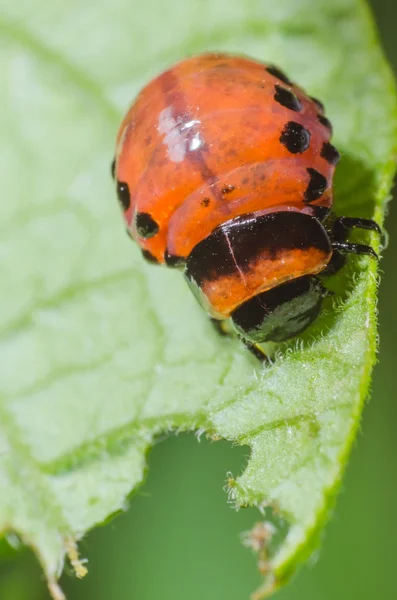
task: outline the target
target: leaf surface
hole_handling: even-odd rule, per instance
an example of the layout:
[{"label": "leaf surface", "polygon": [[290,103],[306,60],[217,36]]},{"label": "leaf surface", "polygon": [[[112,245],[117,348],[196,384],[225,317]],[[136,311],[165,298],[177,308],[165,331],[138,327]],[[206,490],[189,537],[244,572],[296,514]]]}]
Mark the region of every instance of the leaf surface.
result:
[{"label": "leaf surface", "polygon": [[[237,341],[217,337],[178,273],[147,265],[125,235],[109,174],[116,131],[124,111],[141,86],[162,69],[187,54],[213,49],[244,53],[280,66],[311,94],[324,100],[335,130],[334,142],[342,153],[335,186],[337,213],[382,219],[395,168],[397,124],[394,83],[382,53],[366,6],[359,0],[279,0],[275,2],[208,0],[183,3],[152,0],[99,0],[93,5],[75,1],[49,4],[43,0],[8,1],[0,18],[2,74],[5,106],[0,116],[3,201],[0,226],[1,327],[0,350],[0,529],[17,532],[40,558],[54,598],[63,598],[56,581],[67,551],[79,575],[85,570],[76,557],[75,539],[125,506],[127,497],[144,478],[145,454],[156,435],[163,431],[196,430],[252,447],[252,455],[242,475],[229,479],[229,494],[237,506],[258,505],[275,534],[259,548],[259,562],[266,579],[257,599],[279,587],[316,546],[318,534],[330,511],[360,420],[376,352],[376,263],[369,258],[351,259],[341,275],[328,281],[335,294],[316,323],[299,340],[280,348],[273,365],[262,369]],[[378,240],[367,237],[377,248]]]}]

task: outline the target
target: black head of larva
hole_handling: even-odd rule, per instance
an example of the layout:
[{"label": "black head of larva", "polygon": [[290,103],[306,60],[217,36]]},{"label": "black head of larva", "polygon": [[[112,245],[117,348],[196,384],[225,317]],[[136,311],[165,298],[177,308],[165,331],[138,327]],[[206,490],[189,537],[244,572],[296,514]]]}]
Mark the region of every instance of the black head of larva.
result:
[{"label": "black head of larva", "polygon": [[135,216],[135,223],[136,229],[138,234],[141,238],[146,239],[150,238],[157,234],[159,230],[159,226],[149,213],[143,212],[138,212]]},{"label": "black head of larva", "polygon": [[297,112],[301,111],[302,107],[301,103],[297,96],[291,91],[277,84],[276,83],[275,88],[274,100],[281,105],[293,111]]},{"label": "black head of larva", "polygon": [[309,148],[311,135],[309,131],[305,127],[298,123],[293,121],[289,121],[285,126],[279,139],[281,143],[285,146],[288,151],[293,154],[302,153]]},{"label": "black head of larva", "polygon": [[124,182],[118,181],[117,182],[117,193],[118,199],[124,211],[124,212],[128,210],[130,206],[131,201],[129,189],[128,184]]}]

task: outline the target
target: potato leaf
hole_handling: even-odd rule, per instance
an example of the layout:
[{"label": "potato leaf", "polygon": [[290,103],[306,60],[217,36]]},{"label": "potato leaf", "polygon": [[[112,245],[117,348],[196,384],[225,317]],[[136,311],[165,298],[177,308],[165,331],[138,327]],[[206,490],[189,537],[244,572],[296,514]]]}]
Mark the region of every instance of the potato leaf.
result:
[{"label": "potato leaf", "polygon": [[[382,220],[394,172],[396,148],[396,100],[393,80],[380,48],[368,9],[361,0],[288,0],[268,1],[210,0],[183,2],[125,0],[50,4],[44,0],[6,0],[0,20],[4,109],[0,113],[3,202],[0,227],[1,327],[0,350],[0,529],[17,533],[38,555],[55,599],[63,597],[57,581],[66,552],[80,577],[86,570],[78,558],[76,542],[88,530],[125,506],[127,496],[143,481],[146,451],[159,432],[198,431],[250,446],[253,452],[242,475],[228,480],[230,497],[237,506],[257,506],[259,523],[244,541],[257,551],[265,582],[254,598],[260,598],[278,588],[317,545],[319,532],[328,516],[358,428],[376,352],[376,261],[369,258],[350,259],[347,268],[327,285],[336,292],[318,321],[297,341],[279,348],[272,366],[261,367],[236,340],[217,337],[178,273],[147,265],[125,235],[109,173],[117,126],[131,99],[149,78],[186,54],[212,49],[241,52],[278,65],[312,94],[323,99],[335,130],[335,142],[342,154],[335,185],[335,209],[339,214],[360,215]],[[378,248],[376,236],[366,238]]]}]

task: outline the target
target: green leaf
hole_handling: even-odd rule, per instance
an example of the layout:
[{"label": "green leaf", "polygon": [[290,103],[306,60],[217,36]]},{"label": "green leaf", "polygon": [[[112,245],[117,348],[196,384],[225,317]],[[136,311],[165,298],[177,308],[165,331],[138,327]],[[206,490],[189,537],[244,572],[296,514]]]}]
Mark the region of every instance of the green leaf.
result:
[{"label": "green leaf", "polygon": [[262,369],[237,341],[217,337],[178,273],[147,265],[125,235],[109,174],[116,130],[124,110],[142,85],[171,62],[191,53],[211,48],[245,53],[280,66],[312,94],[323,99],[335,129],[335,143],[343,153],[336,179],[336,212],[382,219],[395,168],[397,117],[394,85],[366,7],[360,0],[289,0],[269,1],[207,0],[186,2],[101,0],[91,5],[73,0],[52,6],[42,0],[7,1],[0,23],[4,107],[0,114],[3,199],[1,206],[0,244],[2,281],[0,359],[0,529],[15,532],[38,553],[54,598],[63,598],[57,582],[66,551],[80,576],[85,574],[74,544],[86,531],[126,506],[126,498],[144,479],[145,453],[159,431],[196,430],[252,447],[252,455],[242,476],[229,478],[229,494],[237,506],[255,505],[263,511],[262,522],[245,540],[258,551],[265,582],[256,599],[278,588],[317,545],[318,535],[329,513],[359,424],[376,352],[376,263],[368,258],[352,259],[339,277],[329,281],[329,287],[338,292],[317,322],[302,338],[280,348],[273,365]]}]

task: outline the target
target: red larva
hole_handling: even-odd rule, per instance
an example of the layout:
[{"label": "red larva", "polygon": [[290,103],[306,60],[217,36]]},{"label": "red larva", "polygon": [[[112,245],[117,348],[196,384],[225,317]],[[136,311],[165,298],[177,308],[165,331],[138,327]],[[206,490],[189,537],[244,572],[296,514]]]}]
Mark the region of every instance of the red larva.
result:
[{"label": "red larva", "polygon": [[376,254],[370,246],[345,242],[350,228],[357,227],[379,231],[378,225],[370,220],[332,216],[332,177],[340,154],[330,142],[332,128],[321,102],[309,96],[278,69],[244,57],[213,53],[184,60],[157,77],[144,88],[122,122],[117,139],[116,156],[112,169],[129,234],[139,244],[146,260],[181,268],[196,297],[212,318],[220,320],[229,318],[247,346],[257,355],[262,356],[255,344],[267,341],[281,341],[297,335],[310,324],[320,311],[322,299],[326,292],[317,274],[330,272],[341,252]]}]

